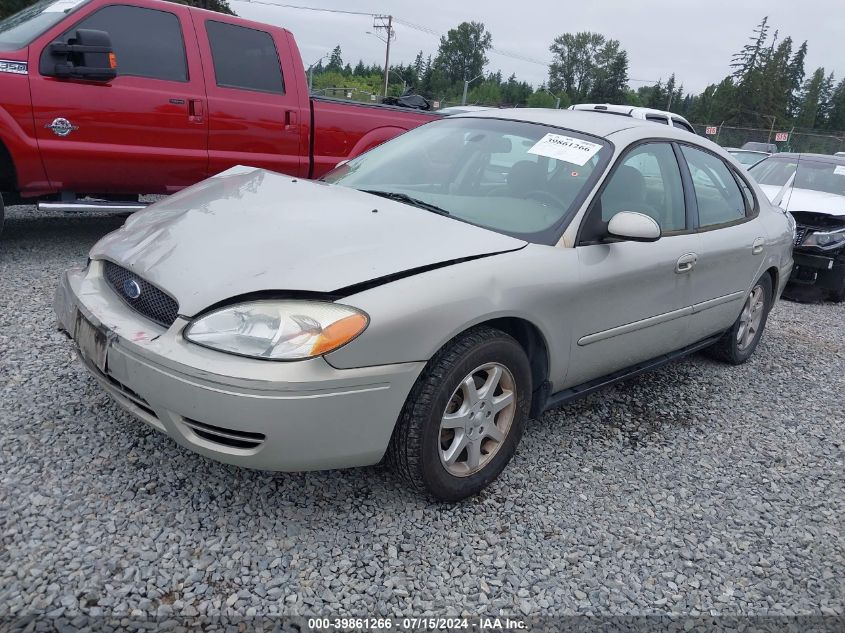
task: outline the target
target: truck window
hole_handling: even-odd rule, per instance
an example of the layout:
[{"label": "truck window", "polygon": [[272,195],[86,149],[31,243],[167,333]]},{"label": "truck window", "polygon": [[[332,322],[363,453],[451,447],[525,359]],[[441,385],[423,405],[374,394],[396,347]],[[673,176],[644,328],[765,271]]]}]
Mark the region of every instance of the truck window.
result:
[{"label": "truck window", "polygon": [[278,54],[271,35],[266,32],[236,25],[214,21],[206,21],[206,28],[211,48],[217,86],[247,90],[284,94],[284,83]]},{"label": "truck window", "polygon": [[[77,29],[94,29],[108,32],[117,58],[119,76],[132,76],[182,82],[188,82],[187,60],[180,22],[175,14],[164,11],[124,5],[106,6],[75,25],[59,39],[66,42],[74,36]],[[49,56],[49,50],[43,54]]]},{"label": "truck window", "polygon": [[34,39],[65,18],[67,14],[80,8],[87,0],[42,0],[1,21],[0,22],[0,51],[16,50],[28,45]]}]

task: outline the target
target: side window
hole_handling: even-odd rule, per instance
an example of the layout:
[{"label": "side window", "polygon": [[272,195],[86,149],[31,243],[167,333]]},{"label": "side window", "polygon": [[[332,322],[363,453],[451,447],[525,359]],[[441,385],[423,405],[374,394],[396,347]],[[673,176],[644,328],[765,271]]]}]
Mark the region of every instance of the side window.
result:
[{"label": "side window", "polygon": [[206,21],[206,27],[211,49],[217,86],[269,93],[284,94],[284,85],[279,57],[271,35],[266,32],[236,25],[213,21]]},{"label": "side window", "polygon": [[180,20],[175,14],[165,11],[122,5],[106,6],[78,23],[60,38],[63,43],[74,37],[77,29],[94,29],[108,32],[117,58],[119,76],[132,76],[182,82],[188,81],[187,61]]},{"label": "side window", "polygon": [[624,157],[621,164],[615,169],[608,184],[600,198],[602,222],[606,223],[619,211],[634,211],[649,215],[659,223],[663,232],[679,231],[686,229],[686,214],[680,170],[672,146],[667,143],[649,143],[637,147]]},{"label": "side window", "polygon": [[705,228],[739,220],[746,216],[746,200],[729,168],[721,159],[704,151],[688,146],[683,146],[682,151],[691,172],[697,202],[700,228]]},{"label": "side window", "polygon": [[746,215],[753,215],[756,209],[756,200],[752,190],[742,177],[734,174],[736,180],[739,184],[746,203]]}]

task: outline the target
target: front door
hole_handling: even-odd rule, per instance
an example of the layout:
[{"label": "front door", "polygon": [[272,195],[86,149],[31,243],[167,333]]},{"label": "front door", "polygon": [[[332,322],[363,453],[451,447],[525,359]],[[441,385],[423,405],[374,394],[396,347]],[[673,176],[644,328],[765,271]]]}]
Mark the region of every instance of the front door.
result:
[{"label": "front door", "polygon": [[[192,33],[189,10],[176,4],[169,4],[167,10],[121,5],[104,6],[80,17],[69,29],[66,24],[47,34],[31,47],[31,91],[37,138],[48,177],[53,185],[61,190],[82,193],[169,193],[202,180],[207,174],[207,119],[194,113],[203,109],[205,90],[194,36],[183,38],[183,32]],[[51,63],[49,44],[57,40],[67,43],[79,29],[94,29],[108,32],[117,58],[118,76],[108,83],[58,78],[46,75]]]},{"label": "front door", "polygon": [[[564,387],[574,386],[680,348],[689,343],[689,323],[691,311],[691,280],[698,255],[699,238],[688,225],[683,186],[678,163],[672,145],[664,142],[650,142],[636,146],[620,159],[610,176],[607,185],[584,217],[576,246],[580,270],[580,290],[577,298],[576,321],[573,325],[571,362]],[[648,214],[660,224],[663,236],[655,242],[621,241],[607,237],[607,223],[619,211],[632,211]]]}]

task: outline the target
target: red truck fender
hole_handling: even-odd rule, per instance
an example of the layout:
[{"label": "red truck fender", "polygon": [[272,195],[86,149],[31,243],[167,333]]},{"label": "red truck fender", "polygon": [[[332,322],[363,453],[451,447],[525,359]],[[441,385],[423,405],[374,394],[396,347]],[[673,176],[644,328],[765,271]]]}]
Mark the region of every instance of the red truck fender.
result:
[{"label": "red truck fender", "polygon": [[407,131],[409,129],[395,126],[385,126],[371,130],[367,133],[354,145],[347,158],[352,159],[377,146]]},{"label": "red truck fender", "polygon": [[33,134],[28,134],[4,107],[0,107],[0,191],[14,192],[18,191],[33,194],[48,192],[50,188],[41,160],[37,142]]}]

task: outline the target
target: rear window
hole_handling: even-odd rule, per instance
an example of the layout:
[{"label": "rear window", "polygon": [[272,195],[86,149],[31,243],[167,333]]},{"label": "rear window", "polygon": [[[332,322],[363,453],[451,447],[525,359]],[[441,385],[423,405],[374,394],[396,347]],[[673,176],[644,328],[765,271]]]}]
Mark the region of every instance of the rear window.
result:
[{"label": "rear window", "polygon": [[42,0],[0,22],[0,51],[16,50],[24,47],[31,43],[34,39],[58,23],[69,13],[86,4],[88,0]]},{"label": "rear window", "polygon": [[261,92],[284,94],[284,83],[278,54],[272,36],[267,32],[231,24],[213,21],[207,21],[206,26],[212,53],[216,82],[217,86]]}]

